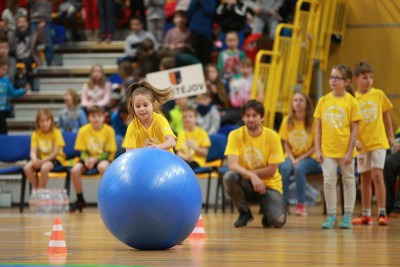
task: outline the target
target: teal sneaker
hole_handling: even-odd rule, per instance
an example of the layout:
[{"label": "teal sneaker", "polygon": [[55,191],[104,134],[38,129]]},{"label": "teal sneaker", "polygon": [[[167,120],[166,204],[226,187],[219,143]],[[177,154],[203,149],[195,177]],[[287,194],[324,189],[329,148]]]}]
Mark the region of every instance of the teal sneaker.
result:
[{"label": "teal sneaker", "polygon": [[343,229],[351,229],[352,227],[352,222],[351,215],[347,215],[345,214],[342,219],[342,221],[340,225],[340,228]]},{"label": "teal sneaker", "polygon": [[337,222],[337,220],[336,216],[330,215],[325,221],[322,225],[321,229],[333,229],[335,226]]}]

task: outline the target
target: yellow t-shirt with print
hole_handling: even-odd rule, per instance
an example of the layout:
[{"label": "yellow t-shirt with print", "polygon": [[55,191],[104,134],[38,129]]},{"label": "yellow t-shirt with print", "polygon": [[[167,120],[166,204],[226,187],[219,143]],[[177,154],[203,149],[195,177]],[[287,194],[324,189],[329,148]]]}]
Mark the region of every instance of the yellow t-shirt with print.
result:
[{"label": "yellow t-shirt with print", "polygon": [[[307,152],[311,149],[314,144],[315,132],[315,120],[313,123],[311,131],[307,131],[305,127],[304,121],[295,119],[292,127],[288,127],[288,115],[283,120],[280,127],[279,134],[282,140],[287,141],[290,145],[292,147],[292,151],[295,158],[296,158]],[[311,157],[315,157],[314,153]]]},{"label": "yellow t-shirt with print", "polygon": [[[255,137],[249,136],[246,125],[230,132],[224,156],[235,155],[239,157],[239,165],[249,170],[252,170],[266,167],[270,164],[277,164],[281,163],[285,160],[280,138],[278,134],[272,130],[265,127],[264,126],[261,135]],[[282,184],[281,177],[278,168],[273,176],[274,177],[260,177],[262,180],[266,188],[274,189],[282,193]]]},{"label": "yellow t-shirt with print", "polygon": [[39,159],[43,159],[49,156],[53,151],[56,146],[60,147],[59,151],[55,159],[59,161],[62,165],[65,159],[65,155],[63,151],[65,144],[63,137],[60,130],[58,128],[54,128],[53,130],[47,133],[43,133],[41,130],[33,131],[31,139],[31,148],[37,148],[37,155]]},{"label": "yellow t-shirt with print", "polygon": [[112,161],[114,159],[117,149],[115,133],[113,128],[107,124],[103,124],[103,127],[99,130],[94,130],[90,122],[79,129],[77,137],[74,148],[80,151],[87,151],[90,157],[94,157],[99,158],[100,155],[105,152],[109,152],[108,160]]},{"label": "yellow t-shirt with print", "polygon": [[363,94],[356,92],[356,98],[359,103],[361,111],[364,119],[360,122],[358,140],[362,143],[363,149],[359,152],[362,153],[378,149],[389,149],[389,143],[387,138],[386,131],[383,118],[383,113],[391,109],[393,106],[388,98],[382,90],[371,88],[370,92]]},{"label": "yellow t-shirt with print", "polygon": [[[129,125],[124,139],[123,146],[125,148],[143,148],[147,147],[147,143],[161,144],[166,141],[165,137],[168,135],[172,135],[175,136],[166,118],[160,114],[153,112],[153,118],[152,122],[148,128],[146,129],[137,117],[135,116],[131,123]],[[173,149],[172,148],[168,150],[173,153]]]},{"label": "yellow t-shirt with print", "polygon": [[332,158],[343,158],[348,150],[351,132],[351,122],[359,121],[362,120],[362,114],[358,102],[353,96],[348,93],[341,97],[335,97],[332,92],[320,98],[314,113],[314,117],[321,120],[322,127],[321,140],[321,149],[324,156]]},{"label": "yellow t-shirt with print", "polygon": [[202,148],[210,147],[212,145],[211,144],[208,133],[206,131],[199,127],[194,127],[196,128],[192,131],[185,130],[180,132],[178,135],[177,142],[175,149],[178,151],[182,151],[185,155],[192,155],[193,161],[197,162],[200,166],[204,166],[206,162],[206,158],[207,157],[196,154],[194,150],[190,148],[186,145],[186,141],[189,140],[194,143],[197,147]]}]

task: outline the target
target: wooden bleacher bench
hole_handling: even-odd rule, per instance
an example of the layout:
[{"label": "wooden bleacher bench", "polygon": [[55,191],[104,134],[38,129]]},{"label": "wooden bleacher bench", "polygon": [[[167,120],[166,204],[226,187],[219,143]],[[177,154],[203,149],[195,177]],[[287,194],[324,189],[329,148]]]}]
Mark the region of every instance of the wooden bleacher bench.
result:
[{"label": "wooden bleacher bench", "polygon": [[109,43],[100,43],[93,41],[86,41],[82,42],[71,42],[55,47],[54,46],[55,53],[65,54],[66,53],[96,53],[100,52],[115,53],[120,53],[124,51],[124,41],[114,41],[108,44]]},{"label": "wooden bleacher bench", "polygon": [[[78,76],[82,77],[89,77],[90,70],[92,66],[90,65],[86,65],[88,66],[52,66],[38,67],[33,74],[35,78],[40,77],[74,77]],[[113,74],[117,72],[117,65],[103,65],[104,71],[106,75],[108,75]]]},{"label": "wooden bleacher bench", "polygon": [[46,104],[49,103],[63,103],[64,99],[64,93],[58,92],[50,93],[52,92],[40,92],[42,91],[35,92],[31,91],[19,98],[15,98],[10,101],[14,104],[19,103],[41,103],[45,102]]}]

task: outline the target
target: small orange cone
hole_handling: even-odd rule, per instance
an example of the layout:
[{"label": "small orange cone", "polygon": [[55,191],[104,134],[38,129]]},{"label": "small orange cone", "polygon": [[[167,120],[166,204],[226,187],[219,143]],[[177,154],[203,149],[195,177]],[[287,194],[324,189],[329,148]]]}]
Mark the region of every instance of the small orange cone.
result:
[{"label": "small orange cone", "polygon": [[48,247],[48,249],[47,253],[51,255],[58,254],[66,254],[68,253],[65,240],[64,237],[63,229],[61,224],[61,220],[58,218],[56,218],[55,221],[51,235]]},{"label": "small orange cone", "polygon": [[199,220],[196,226],[191,234],[190,233],[189,239],[204,239],[206,238],[205,233],[204,227],[201,215],[200,214]]}]

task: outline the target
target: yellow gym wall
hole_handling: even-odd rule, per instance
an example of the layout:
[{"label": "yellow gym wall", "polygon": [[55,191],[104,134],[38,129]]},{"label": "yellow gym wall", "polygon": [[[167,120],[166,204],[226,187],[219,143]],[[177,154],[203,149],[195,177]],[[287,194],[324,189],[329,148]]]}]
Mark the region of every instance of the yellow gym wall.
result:
[{"label": "yellow gym wall", "polygon": [[[391,113],[393,124],[395,131],[400,125],[400,0],[350,0],[350,11],[348,23],[344,39],[340,44],[332,43],[330,52],[328,68],[324,74],[323,89],[324,94],[330,91],[327,78],[333,65],[341,63],[349,65],[352,69],[357,62],[364,59],[374,67],[374,87],[381,89],[387,94],[393,103],[394,107]],[[352,88],[356,89],[354,83]]]}]

